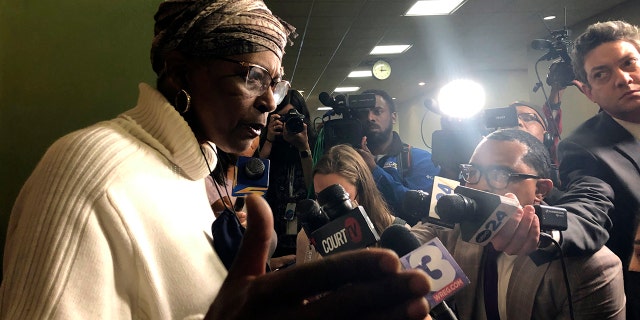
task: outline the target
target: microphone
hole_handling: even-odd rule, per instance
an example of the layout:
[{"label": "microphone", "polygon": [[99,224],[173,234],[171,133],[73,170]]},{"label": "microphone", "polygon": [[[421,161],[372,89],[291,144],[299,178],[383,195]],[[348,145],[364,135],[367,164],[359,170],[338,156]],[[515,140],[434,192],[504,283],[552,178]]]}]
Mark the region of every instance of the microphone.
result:
[{"label": "microphone", "polygon": [[234,196],[245,196],[249,194],[253,194],[264,195],[268,189],[269,183],[269,176],[270,160],[251,157],[239,156],[237,163],[237,167],[232,194]]},{"label": "microphone", "polygon": [[546,60],[544,61],[549,61],[560,57],[561,56],[560,53],[555,50],[551,50],[548,52],[540,58],[538,59],[541,61]]},{"label": "microphone", "polygon": [[531,47],[536,50],[544,50],[553,48],[553,44],[550,40],[544,39],[533,39],[531,43]]},{"label": "microphone", "polygon": [[416,249],[421,245],[419,241],[406,227],[399,225],[391,225],[385,229],[380,236],[380,240],[379,243],[381,247],[393,250],[397,254],[401,257],[406,255],[412,251]]},{"label": "microphone", "polygon": [[[362,206],[353,207],[348,194],[340,184],[334,184],[321,191],[318,195],[318,204],[326,215],[330,221],[324,225],[307,234],[310,242],[323,257],[332,254],[366,247],[375,244],[380,238],[367,214]],[[309,224],[309,217],[318,215],[318,223],[325,219],[315,212],[315,205],[304,216],[305,223]],[[311,229],[317,224],[310,224],[308,227]]]},{"label": "microphone", "polygon": [[[445,178],[439,176],[435,176],[431,194],[421,190],[408,190],[403,197],[403,211],[406,213],[416,217],[433,228],[440,229],[444,228],[453,229],[455,225],[443,222],[435,211],[435,207],[438,199],[444,195],[453,194],[455,188],[460,184],[458,181]],[[435,202],[431,200],[435,198]]]},{"label": "microphone", "polygon": [[335,100],[331,95],[326,92],[321,92],[319,95],[319,99],[322,104],[326,106],[330,106],[331,107],[335,105]]},{"label": "microphone", "polygon": [[506,221],[513,215],[520,206],[518,200],[495,194],[462,186],[459,186],[454,189],[455,194],[443,195],[436,203],[435,210],[439,216],[444,222],[454,224],[458,223],[460,226],[462,240],[480,245],[486,245],[503,226]]},{"label": "microphone", "polygon": [[428,98],[424,100],[423,104],[425,108],[434,113],[440,115],[442,115],[442,110],[441,110],[437,100],[436,100],[432,98]]},{"label": "microphone", "polygon": [[307,235],[309,235],[318,229],[326,224],[330,221],[328,216],[322,211],[318,203],[311,199],[303,199],[297,203],[296,208],[296,215],[298,218],[298,220]]},{"label": "microphone", "polygon": [[[319,99],[321,103],[325,106],[332,107],[336,104],[335,99],[332,97],[326,92],[321,92],[319,95]],[[332,116],[336,114],[335,110],[333,109],[332,109],[328,111],[321,117],[323,118]]]},{"label": "microphone", "polygon": [[382,232],[380,239],[380,246],[395,251],[401,258],[401,263],[405,269],[418,268],[426,272],[432,285],[432,291],[425,297],[429,302],[431,309],[430,315],[436,320],[457,320],[457,317],[444,300],[451,296],[469,283],[469,280],[450,254],[437,238],[430,241],[421,247],[419,240],[406,227],[398,225],[391,225]]},{"label": "microphone", "polygon": [[428,215],[428,209],[430,204],[431,198],[430,194],[424,191],[420,190],[409,190],[404,193],[402,201],[402,206],[403,212],[407,215],[410,220],[419,221],[423,220],[424,216]]}]

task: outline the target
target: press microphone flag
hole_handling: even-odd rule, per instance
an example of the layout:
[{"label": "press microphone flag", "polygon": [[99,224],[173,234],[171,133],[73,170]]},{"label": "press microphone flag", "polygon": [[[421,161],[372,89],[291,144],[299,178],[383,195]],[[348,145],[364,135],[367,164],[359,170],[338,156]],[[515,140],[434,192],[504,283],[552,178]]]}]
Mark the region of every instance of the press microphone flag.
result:
[{"label": "press microphone flag", "polygon": [[435,208],[440,218],[446,223],[459,224],[461,232],[461,237],[463,241],[480,245],[486,245],[505,224],[520,206],[518,200],[495,194],[462,186],[459,186],[454,189],[455,194],[443,195],[438,201]]},{"label": "press microphone flag", "polygon": [[316,250],[323,256],[356,249],[361,249],[374,244],[380,239],[378,235],[362,206],[358,206],[348,213],[333,220],[324,226],[318,229],[309,235],[310,242],[315,246]]},{"label": "press microphone flag", "polygon": [[353,206],[348,194],[340,184],[334,184],[318,193],[318,204],[304,203],[299,214],[300,222],[307,233],[310,243],[315,247],[317,252],[324,256],[346,251],[364,248],[376,243],[380,238],[367,214],[362,206]]},{"label": "press microphone flag", "polygon": [[470,283],[468,278],[451,255],[446,249],[438,238],[434,238],[408,254],[400,258],[401,263],[405,269],[419,269],[424,271],[429,277],[431,281],[431,291],[425,296],[431,307],[435,306]]},{"label": "press microphone flag", "polygon": [[[432,219],[437,219],[436,221],[440,222],[441,219],[435,209],[437,201],[443,196],[453,194],[456,187],[460,186],[460,182],[458,181],[438,176],[435,176],[434,181],[432,188],[432,200],[430,203],[429,212],[428,216]],[[453,228],[453,225],[446,225],[445,223],[446,227]]]},{"label": "press microphone flag", "polygon": [[237,163],[237,168],[234,179],[233,196],[244,196],[252,194],[264,195],[268,189],[269,183],[269,176],[270,160],[252,157],[239,156]]}]

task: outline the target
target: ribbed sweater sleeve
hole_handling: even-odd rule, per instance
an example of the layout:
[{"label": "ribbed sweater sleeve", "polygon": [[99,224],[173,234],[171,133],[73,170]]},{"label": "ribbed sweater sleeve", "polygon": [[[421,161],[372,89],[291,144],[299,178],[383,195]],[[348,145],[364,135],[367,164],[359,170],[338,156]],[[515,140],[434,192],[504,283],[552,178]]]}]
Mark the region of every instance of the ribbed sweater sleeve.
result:
[{"label": "ribbed sweater sleeve", "polygon": [[69,134],[55,142],[47,151],[23,187],[15,203],[9,223],[4,254],[4,277],[0,290],[0,319],[197,319],[206,313],[226,275],[226,270],[211,247],[210,227],[213,217],[206,194],[204,178],[208,173],[203,154],[212,167],[216,161],[210,150],[202,150],[185,121],[166,101],[159,92],[143,84],[137,106],[117,118]]}]

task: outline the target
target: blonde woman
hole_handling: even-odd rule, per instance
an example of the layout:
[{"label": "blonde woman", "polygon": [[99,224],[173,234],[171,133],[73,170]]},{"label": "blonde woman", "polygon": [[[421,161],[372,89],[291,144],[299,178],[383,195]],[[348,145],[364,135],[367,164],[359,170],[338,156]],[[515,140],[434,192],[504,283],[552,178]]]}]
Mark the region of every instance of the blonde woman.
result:
[{"label": "blonde woman", "polygon": [[[365,209],[376,230],[380,234],[388,227],[393,224],[407,225],[405,221],[394,216],[377,188],[373,177],[364,160],[355,149],[347,145],[336,145],[328,150],[316,164],[313,171],[313,181],[316,194],[336,183],[341,185],[349,195],[350,199]],[[303,229],[297,234],[296,259],[298,264],[315,260],[320,256],[310,243],[306,233]]]}]

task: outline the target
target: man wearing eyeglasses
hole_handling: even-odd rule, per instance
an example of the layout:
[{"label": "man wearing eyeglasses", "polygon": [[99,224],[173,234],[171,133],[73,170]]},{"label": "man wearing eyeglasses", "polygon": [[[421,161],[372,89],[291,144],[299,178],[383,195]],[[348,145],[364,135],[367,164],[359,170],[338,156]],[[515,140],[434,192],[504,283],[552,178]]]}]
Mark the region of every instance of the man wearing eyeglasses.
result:
[{"label": "man wearing eyeglasses", "polygon": [[[640,220],[640,34],[638,27],[622,21],[608,21],[591,25],[576,39],[572,56],[574,71],[582,92],[593,102],[600,106],[601,111],[578,127],[573,133],[559,144],[560,176],[563,186],[572,187],[581,176],[589,176],[600,179],[600,185],[612,189],[611,198],[615,208],[605,215],[591,215],[587,217],[592,223],[591,232],[584,234],[589,242],[584,249],[589,249],[606,244],[622,260],[628,297],[637,299],[634,303],[628,302],[628,319],[640,319],[640,273],[628,269],[633,250],[635,232]],[[588,197],[582,197],[581,200],[587,203],[591,201]]]},{"label": "man wearing eyeglasses", "polygon": [[562,264],[554,247],[538,249],[538,242],[541,237],[540,222],[532,205],[542,204],[545,196],[554,185],[550,177],[550,158],[546,149],[538,139],[523,130],[506,129],[491,133],[478,144],[468,164],[461,165],[461,176],[468,187],[517,199],[521,206],[486,247],[461,241],[459,225],[451,230],[433,228],[426,224],[419,223],[411,231],[424,243],[437,236],[452,254],[470,280],[470,284],[456,294],[453,301],[460,319],[569,319],[571,307],[577,319],[624,319],[625,300],[623,285],[620,276],[622,272],[620,260],[606,246],[591,255],[567,258],[566,263],[571,284],[572,306],[565,287]]},{"label": "man wearing eyeglasses", "polygon": [[549,152],[552,160],[551,178],[554,184],[554,188],[546,195],[546,202],[553,205],[560,200],[558,200],[564,193],[557,187],[561,186],[557,171],[556,144],[556,139],[551,132],[557,132],[557,130],[549,130],[549,125],[547,120],[540,111],[540,107],[525,101],[516,101],[509,106],[515,107],[518,121],[518,129],[528,132],[542,142]]},{"label": "man wearing eyeglasses", "polygon": [[530,103],[523,101],[517,101],[509,105],[516,108],[516,111],[518,119],[518,128],[528,132],[542,142],[549,149],[553,143],[553,136],[548,130],[547,122],[543,115],[538,111],[538,107]]}]

